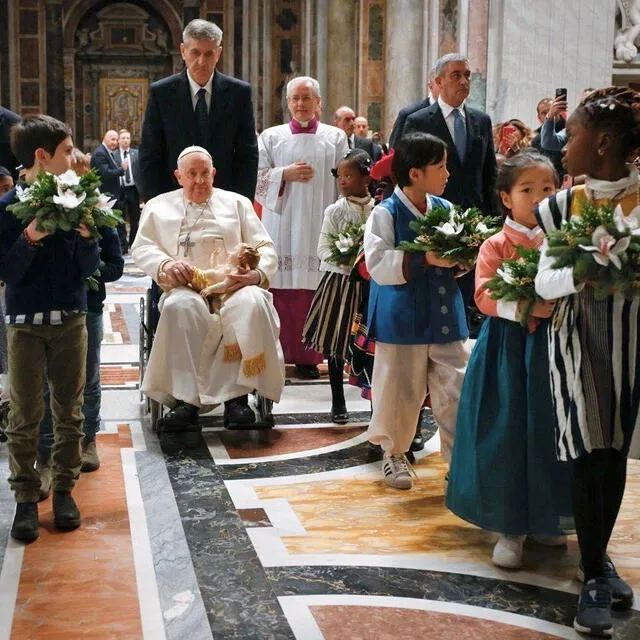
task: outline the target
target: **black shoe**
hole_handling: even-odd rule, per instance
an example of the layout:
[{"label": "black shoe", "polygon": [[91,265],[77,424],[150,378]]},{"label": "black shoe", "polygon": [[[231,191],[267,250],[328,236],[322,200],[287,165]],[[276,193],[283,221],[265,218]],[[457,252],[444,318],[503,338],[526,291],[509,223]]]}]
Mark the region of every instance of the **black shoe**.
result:
[{"label": "black shoe", "polygon": [[332,405],[331,414],[331,418],[333,423],[338,424],[344,424],[348,423],[349,419],[349,414],[347,411],[345,406],[333,407]]},{"label": "black shoe", "polygon": [[54,524],[56,528],[63,530],[72,530],[78,528],[81,523],[81,516],[78,508],[69,491],[54,491],[53,498],[53,506]]},{"label": "black shoe", "polygon": [[[619,576],[613,563],[607,555],[605,561],[602,576],[608,584],[612,593],[612,608],[617,611],[630,609],[633,605],[634,599],[634,593],[631,587]],[[578,573],[578,579],[584,583],[584,572],[582,562],[580,562]]]},{"label": "black shoe", "polygon": [[18,541],[26,543],[30,543],[36,540],[39,536],[39,526],[37,502],[30,502],[28,503],[17,503],[15,515],[12,527],[10,533],[11,537]]},{"label": "black shoe", "polygon": [[193,405],[179,401],[175,408],[170,411],[164,416],[157,421],[157,427],[159,432],[182,431],[189,425],[197,425],[199,408]]},{"label": "black shoe", "polygon": [[578,610],[573,625],[575,630],[590,635],[601,637],[612,637],[613,629],[611,613],[612,599],[611,590],[606,580],[602,578],[594,578],[587,581],[583,586],[578,605]]},{"label": "black shoe", "polygon": [[255,422],[255,416],[254,412],[248,404],[248,396],[244,395],[225,402],[224,423],[225,428],[244,428],[251,427]]},{"label": "black shoe", "polygon": [[320,372],[317,365],[295,365],[295,374],[297,378],[307,380],[314,380],[320,378]]},{"label": "black shoe", "polygon": [[422,435],[420,420],[420,417],[418,423],[414,437],[410,445],[410,451],[414,452],[423,450],[425,445],[424,439]]}]

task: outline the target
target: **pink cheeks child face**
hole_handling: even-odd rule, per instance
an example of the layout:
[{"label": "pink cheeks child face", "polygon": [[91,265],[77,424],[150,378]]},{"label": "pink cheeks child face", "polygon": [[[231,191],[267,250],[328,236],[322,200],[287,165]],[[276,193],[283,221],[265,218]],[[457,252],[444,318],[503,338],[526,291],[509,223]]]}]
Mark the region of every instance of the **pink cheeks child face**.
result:
[{"label": "pink cheeks child face", "polygon": [[537,224],[534,211],[539,203],[556,192],[556,188],[553,171],[545,165],[538,164],[522,171],[513,185],[509,192],[501,191],[500,196],[505,207],[510,210],[513,220],[529,228],[534,228]]}]

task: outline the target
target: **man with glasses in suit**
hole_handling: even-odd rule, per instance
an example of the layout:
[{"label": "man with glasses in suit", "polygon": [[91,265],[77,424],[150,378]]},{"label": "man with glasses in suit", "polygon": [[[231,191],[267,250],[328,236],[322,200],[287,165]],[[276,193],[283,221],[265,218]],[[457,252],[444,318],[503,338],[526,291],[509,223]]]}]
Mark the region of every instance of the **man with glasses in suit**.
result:
[{"label": "man with glasses in suit", "polygon": [[131,133],[125,129],[121,129],[118,135],[119,147],[115,154],[116,159],[124,171],[124,175],[120,177],[121,186],[119,199],[123,215],[129,223],[129,232],[128,245],[132,245],[137,232],[140,215],[140,198],[137,185],[140,185],[138,149],[131,148]]}]

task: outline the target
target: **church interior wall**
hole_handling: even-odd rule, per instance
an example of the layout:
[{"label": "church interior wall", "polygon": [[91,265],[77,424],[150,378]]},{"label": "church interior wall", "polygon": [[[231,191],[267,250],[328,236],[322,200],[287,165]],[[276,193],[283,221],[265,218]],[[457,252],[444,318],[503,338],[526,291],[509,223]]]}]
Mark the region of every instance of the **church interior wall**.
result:
[{"label": "church interior wall", "polygon": [[518,0],[501,0],[502,12],[494,18],[501,21],[501,36],[493,53],[497,64],[492,93],[488,100],[487,109],[495,122],[509,118],[519,118],[529,125],[536,126],[535,104],[543,97],[553,97],[556,86],[567,88],[569,105],[575,105],[584,88],[608,86],[612,76],[615,3],[602,0],[537,0],[531,3]]},{"label": "church interior wall", "polygon": [[[129,102],[135,129],[139,132],[148,83],[184,68],[179,53],[182,25],[197,16],[220,23],[225,33],[219,69],[252,83],[258,130],[286,121],[285,83],[296,75],[316,75],[323,88],[323,121],[331,122],[334,109],[345,103],[369,118],[372,130],[390,131],[398,109],[425,96],[428,71],[440,55],[458,50],[469,55],[473,83],[468,104],[487,111],[496,122],[513,116],[535,126],[535,105],[540,98],[552,95],[556,87],[567,87],[570,104],[574,104],[583,88],[610,84],[612,76],[621,83],[640,83],[640,67],[612,61],[616,4],[615,0],[538,0],[529,3],[518,0],[163,0],[129,0],[125,3],[101,0],[0,0],[0,103],[23,114],[45,111],[72,124],[79,143],[88,150],[97,143],[107,122],[107,100],[101,92],[106,80],[121,79],[122,94],[137,93]],[[116,24],[118,18],[130,20],[129,24]],[[122,116],[126,100],[119,101]]]}]

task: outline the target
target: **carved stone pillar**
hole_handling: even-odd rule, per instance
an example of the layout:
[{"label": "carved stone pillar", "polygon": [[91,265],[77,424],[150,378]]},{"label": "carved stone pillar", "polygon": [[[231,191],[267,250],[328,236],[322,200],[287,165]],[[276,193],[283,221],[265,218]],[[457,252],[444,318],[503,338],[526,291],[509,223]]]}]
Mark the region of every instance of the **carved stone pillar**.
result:
[{"label": "carved stone pillar", "polygon": [[420,60],[422,56],[424,31],[423,26],[423,0],[388,0],[386,17],[385,58],[385,120],[384,131],[390,132],[399,110],[424,96],[427,78],[422,74],[422,64],[411,62]]},{"label": "carved stone pillar", "polygon": [[63,27],[62,23],[63,13],[62,0],[47,0],[45,9],[46,41],[47,86],[46,91],[46,112],[50,115],[61,120],[65,120],[65,94],[63,46]]},{"label": "carved stone pillar", "polygon": [[328,15],[327,84],[321,88],[325,96],[323,114],[323,121],[330,124],[333,119],[333,114],[338,107],[345,105],[357,108],[356,93],[358,66],[358,37],[356,3],[339,0],[329,0]]}]

